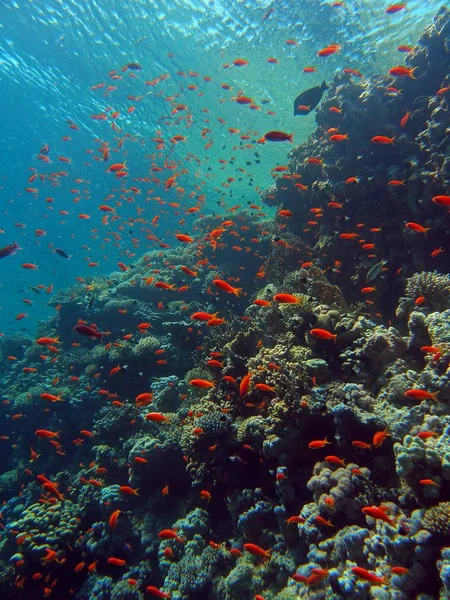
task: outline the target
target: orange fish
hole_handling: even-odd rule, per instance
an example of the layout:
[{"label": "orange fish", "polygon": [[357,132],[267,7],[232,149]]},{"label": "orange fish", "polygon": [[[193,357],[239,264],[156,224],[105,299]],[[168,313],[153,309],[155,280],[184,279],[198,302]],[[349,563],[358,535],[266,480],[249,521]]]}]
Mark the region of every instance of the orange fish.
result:
[{"label": "orange fish", "polygon": [[40,395],[41,399],[54,403],[57,402],[62,402],[65,400],[59,396],[58,394],[58,396],[51,394],[47,393],[43,393]]},{"label": "orange fish", "polygon": [[169,529],[164,529],[158,533],[158,538],[161,539],[173,539],[180,543],[184,544],[185,543],[184,539],[179,536],[175,530]]},{"label": "orange fish", "polygon": [[108,523],[110,528],[113,529],[116,527],[119,516],[124,512],[118,509],[117,509],[110,515]]},{"label": "orange fish", "polygon": [[439,486],[439,484],[433,480],[431,479],[423,479],[419,480],[419,482],[420,485],[426,486],[430,485]]},{"label": "orange fish", "polygon": [[330,455],[325,457],[325,461],[330,463],[333,464],[338,464],[345,467],[345,460],[333,455]]},{"label": "orange fish", "polygon": [[191,386],[196,387],[203,389],[206,389],[215,387],[215,386],[214,382],[208,380],[202,379],[193,379],[189,382]]},{"label": "orange fish", "polygon": [[266,384],[262,383],[257,383],[254,388],[264,392],[275,392],[275,388]]},{"label": "orange fish", "polygon": [[257,299],[252,303],[258,306],[266,307],[271,305],[271,302],[263,299]]},{"label": "orange fish", "polygon": [[120,486],[119,489],[119,491],[127,495],[134,495],[139,496],[138,489],[139,488],[134,489],[129,486]]},{"label": "orange fish", "polygon": [[330,444],[332,443],[327,440],[327,436],[324,440],[315,440],[311,442],[308,444],[308,448],[313,449],[319,449],[324,447],[325,445]]},{"label": "orange fish", "polygon": [[249,390],[251,377],[251,373],[247,373],[242,379],[240,383],[239,389],[240,397],[241,397],[245,396],[248,392]]},{"label": "orange fish", "polygon": [[326,520],[325,518],[320,515],[317,515],[314,519],[315,522],[320,525],[325,526],[331,527],[335,527],[336,526],[332,524],[330,520]]},{"label": "orange fish", "polygon": [[176,234],[175,236],[177,240],[183,243],[193,243],[194,241],[194,239],[187,235],[183,234]]},{"label": "orange fish", "polygon": [[413,231],[426,234],[432,228],[425,228],[421,225],[414,222],[407,222],[406,224],[405,222],[405,227]]},{"label": "orange fish", "polygon": [[391,138],[390,138],[386,136],[378,135],[379,136],[374,136],[371,141],[374,143],[379,144],[385,145],[388,144],[394,144],[395,137]]},{"label": "orange fish", "polygon": [[361,567],[352,567],[351,570],[354,574],[363,579],[371,583],[383,584],[387,584],[385,577],[380,577]]},{"label": "orange fish", "polygon": [[302,305],[303,299],[300,297],[285,293],[278,293],[280,294],[276,294],[273,298],[274,301],[279,303],[298,304]]},{"label": "orange fish", "polygon": [[151,412],[147,414],[146,413],[145,418],[146,420],[159,423],[165,422],[169,422],[169,418],[165,415],[161,413],[157,412]]},{"label": "orange fish", "polygon": [[248,552],[255,556],[260,557],[264,560],[267,560],[271,558],[271,550],[265,550],[259,546],[251,543],[247,543],[242,547]]},{"label": "orange fish", "polygon": [[332,44],[322,49],[317,52],[317,56],[322,57],[327,57],[335,53],[341,49],[341,46],[338,44]]},{"label": "orange fish", "polygon": [[381,446],[386,439],[388,437],[389,437],[388,429],[387,428],[382,431],[381,431],[374,433],[372,442],[374,447],[377,448]]},{"label": "orange fish", "polygon": [[214,279],[216,280],[213,280],[213,284],[221,290],[231,294],[237,295],[235,296],[239,297],[242,293],[242,288],[239,288],[231,286],[230,284],[223,280],[218,279]]},{"label": "orange fish", "polygon": [[418,67],[410,68],[412,67],[397,66],[392,68],[387,72],[390,72],[388,73],[397,77],[402,77],[406,76],[416,80],[414,73],[417,68]]},{"label": "orange fish", "polygon": [[386,513],[387,510],[386,507],[381,506],[379,507],[373,506],[370,506],[362,508],[362,512],[366,515],[376,519],[382,520],[386,522],[391,525],[393,525],[393,521],[388,516]]},{"label": "orange fish", "polygon": [[330,332],[324,329],[318,328],[313,328],[315,329],[311,329],[309,333],[313,336],[319,339],[326,340],[332,340],[336,343],[337,338],[337,334],[333,334]]},{"label": "orange fish", "polygon": [[43,429],[39,429],[35,431],[35,435],[42,438],[54,438],[54,437],[59,439],[59,432],[54,432],[47,430]]},{"label": "orange fish", "polygon": [[353,442],[352,440],[352,445],[358,448],[363,449],[371,449],[372,447],[372,445],[361,441],[355,440]]},{"label": "orange fish", "polygon": [[123,559],[118,558],[114,557],[110,557],[107,559],[107,563],[114,566],[124,566],[127,564],[125,560]]},{"label": "orange fish", "polygon": [[404,116],[402,118],[400,122],[400,127],[403,128],[405,127],[408,121],[411,114],[411,112],[406,112]]},{"label": "orange fish", "polygon": [[445,207],[450,207],[450,195],[439,195],[432,198],[432,202],[440,206]]},{"label": "orange fish", "polygon": [[433,400],[437,401],[437,396],[439,392],[431,393],[425,390],[419,389],[410,389],[405,391],[404,395],[409,398],[415,400]]}]

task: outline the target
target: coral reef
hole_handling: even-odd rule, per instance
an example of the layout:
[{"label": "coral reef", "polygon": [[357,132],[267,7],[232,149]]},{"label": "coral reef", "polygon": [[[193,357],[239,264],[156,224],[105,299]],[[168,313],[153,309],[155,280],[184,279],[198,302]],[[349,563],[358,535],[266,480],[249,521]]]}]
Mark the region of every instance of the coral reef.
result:
[{"label": "coral reef", "polygon": [[[403,95],[386,90],[393,83],[388,75],[354,79],[350,73],[338,72],[317,112],[316,134],[290,152],[290,171],[302,175],[303,189],[291,178],[280,179],[261,195],[265,204],[289,212],[271,217],[236,208],[228,215],[204,214],[195,220],[196,239],[183,246],[153,250],[116,272],[88,280],[51,298],[56,314],[40,324],[38,335],[51,341],[20,334],[0,338],[3,416],[0,488],[2,528],[0,543],[0,593],[4,598],[73,597],[79,600],[142,600],[151,596],[179,600],[398,599],[447,597],[450,593],[450,281],[443,262],[436,263],[428,251],[448,234],[448,215],[424,204],[449,183],[447,148],[448,98],[435,92],[448,81],[450,15],[443,8],[406,61],[422,75],[407,78]],[[382,134],[396,137],[385,153],[374,143],[362,156],[360,140]],[[432,225],[434,242],[403,226],[405,218]],[[343,151],[323,134],[332,127],[349,134]],[[405,110],[410,111],[410,128],[398,127]],[[391,215],[394,206],[402,221],[401,234]],[[243,257],[237,270],[232,251]]]}]

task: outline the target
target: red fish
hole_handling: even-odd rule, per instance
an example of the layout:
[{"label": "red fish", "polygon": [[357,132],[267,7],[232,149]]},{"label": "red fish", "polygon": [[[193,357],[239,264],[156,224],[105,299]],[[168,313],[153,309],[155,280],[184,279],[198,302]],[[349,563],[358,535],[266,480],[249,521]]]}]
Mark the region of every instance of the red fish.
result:
[{"label": "red fish", "polygon": [[419,479],[419,484],[424,486],[435,485],[433,486],[438,486],[440,485],[433,480],[431,479],[421,479],[420,481]]},{"label": "red fish", "polygon": [[391,5],[386,9],[386,13],[389,14],[394,14],[406,8],[406,4],[404,3],[398,3],[400,4],[395,4]]},{"label": "red fish", "polygon": [[332,44],[322,49],[317,52],[317,56],[322,57],[327,57],[335,53],[341,49],[341,46],[338,44]]},{"label": "red fish", "polygon": [[382,506],[381,507],[371,506],[362,508],[362,512],[366,515],[374,519],[382,520],[386,522],[391,525],[395,524],[388,516],[386,513],[386,508]]},{"label": "red fish", "polygon": [[390,138],[386,136],[378,135],[379,136],[374,136],[371,141],[374,143],[379,144],[385,144],[383,145],[390,144],[394,144],[395,137],[391,138]]},{"label": "red fish", "polygon": [[394,67],[389,70],[389,74],[393,75],[397,77],[402,77],[407,76],[413,79],[416,79],[414,75],[414,71],[418,68],[416,67],[413,68],[401,66],[397,66],[395,67]]},{"label": "red fish", "polygon": [[432,228],[426,228],[419,224],[414,222],[407,222],[406,224],[405,222],[405,227],[413,231],[426,234]]},{"label": "red fish", "polygon": [[107,563],[114,566],[124,566],[127,564],[125,560],[123,559],[118,558],[114,557],[110,557],[107,559]]},{"label": "red fish", "polygon": [[[448,195],[439,195],[432,198],[432,202],[440,206],[448,208],[450,207],[450,196]],[[2,258],[1,254],[0,258]]]},{"label": "red fish", "polygon": [[200,379],[193,379],[188,383],[194,387],[203,388],[201,389],[206,389],[215,387],[215,386],[214,382],[208,380]]},{"label": "red fish", "polygon": [[382,431],[379,431],[373,434],[373,446],[376,448],[380,447],[386,439],[388,437],[389,437],[388,429],[387,428]]},{"label": "red fish", "polygon": [[315,329],[311,329],[309,333],[313,336],[319,339],[326,340],[332,340],[336,343],[337,338],[337,334],[333,334],[330,332],[324,329],[318,328],[313,328]]},{"label": "red fish", "polygon": [[177,240],[183,243],[190,243],[194,242],[194,239],[187,235],[183,234],[176,234],[175,236]]},{"label": "red fish", "polygon": [[268,141],[277,142],[281,142],[288,141],[292,143],[293,141],[293,134],[289,134],[284,132],[278,131],[269,131],[264,135],[264,139]]},{"label": "red fish", "polygon": [[116,527],[118,519],[120,515],[124,511],[117,509],[110,515],[108,523],[111,529],[113,529]]},{"label": "red fish", "polygon": [[190,318],[194,320],[203,321],[208,321],[214,318],[218,315],[218,312],[214,313],[209,313],[200,311],[200,312],[193,313]]},{"label": "red fish", "polygon": [[59,432],[54,432],[47,430],[43,429],[39,429],[35,431],[35,435],[42,438],[59,438]]},{"label": "red fish", "polygon": [[263,560],[267,560],[271,558],[271,550],[265,550],[256,544],[248,543],[243,545],[244,549],[253,555],[259,557],[263,558]]},{"label": "red fish", "polygon": [[298,304],[302,304],[302,298],[290,294],[284,293],[278,293],[280,294],[276,294],[273,298],[274,301],[279,303]]},{"label": "red fish", "polygon": [[120,486],[119,489],[119,491],[127,495],[132,495],[139,496],[138,489],[139,488],[134,489],[129,486]]},{"label": "red fish", "polygon": [[223,280],[218,279],[214,279],[216,280],[213,280],[213,284],[221,290],[231,294],[237,295],[235,296],[239,297],[242,293],[242,288],[239,288],[231,286],[230,284]]},{"label": "red fish", "polygon": [[367,570],[363,568],[359,567],[352,567],[351,569],[354,574],[363,579],[371,583],[387,584],[385,577],[379,577]]},{"label": "red fish", "polygon": [[20,250],[21,249],[15,241],[13,244],[10,244],[0,249],[0,259],[10,256],[10,255],[15,254],[16,250]]},{"label": "red fish", "polygon": [[185,540],[178,535],[175,530],[171,529],[164,529],[158,533],[158,538],[161,539],[173,539],[180,543],[184,544]]},{"label": "red fish", "polygon": [[308,444],[308,448],[313,449],[319,449],[324,447],[325,445],[330,444],[332,443],[327,440],[327,436],[324,440],[315,440],[311,442]]},{"label": "red fish", "polygon": [[91,338],[92,339],[101,339],[103,335],[103,333],[92,327],[86,326],[88,325],[79,324],[74,327],[73,330],[80,334]]},{"label": "red fish", "polygon": [[239,389],[240,397],[244,396],[248,393],[250,385],[251,375],[250,373],[247,373],[242,379],[240,383]]},{"label": "red fish", "polygon": [[149,421],[160,423],[169,421],[169,418],[165,415],[161,413],[157,412],[151,412],[146,415],[145,414],[145,419]]},{"label": "red fish", "polygon": [[407,397],[414,400],[433,400],[437,401],[438,392],[431,393],[425,390],[419,389],[409,389],[403,394]]},{"label": "red fish", "polygon": [[149,594],[158,598],[163,599],[170,599],[170,595],[169,594],[162,591],[156,587],[154,586],[147,586],[146,591]]}]

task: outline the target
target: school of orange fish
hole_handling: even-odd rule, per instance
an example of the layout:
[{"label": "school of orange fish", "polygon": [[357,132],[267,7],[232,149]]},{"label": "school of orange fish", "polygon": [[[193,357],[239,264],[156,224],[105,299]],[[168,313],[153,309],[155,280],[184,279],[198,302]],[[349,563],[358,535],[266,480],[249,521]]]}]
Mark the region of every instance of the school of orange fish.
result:
[{"label": "school of orange fish", "polygon": [[[181,266],[181,272],[191,279],[216,268],[204,254],[226,249],[233,253],[250,252],[258,261],[264,258],[258,250],[260,243],[284,245],[282,238],[271,242],[269,232],[265,230],[268,216],[259,204],[224,206],[224,214],[219,225],[210,227],[205,235],[188,218],[201,218],[206,212],[207,195],[203,190],[206,179],[188,189],[190,173],[181,163],[171,158],[171,149],[184,144],[189,150],[190,128],[196,117],[189,108],[189,94],[196,93],[201,98],[203,85],[217,85],[212,77],[191,71],[176,73],[190,82],[177,94],[165,95],[164,82],[172,76],[166,72],[149,81],[140,80],[143,95],[131,96],[125,114],[137,114],[149,93],[161,97],[169,108],[171,117],[162,121],[163,125],[185,130],[167,137],[162,128],[155,130],[148,175],[139,177],[127,163],[127,145],[140,142],[139,137],[126,132],[121,124],[122,113],[114,107],[114,92],[130,78],[139,79],[143,66],[131,61],[119,69],[108,72],[108,81],[91,85],[92,93],[105,97],[105,110],[89,116],[99,126],[94,148],[85,149],[89,158],[102,164],[116,187],[100,201],[94,200],[87,179],[75,178],[71,191],[74,211],[58,210],[51,195],[43,200],[63,218],[87,220],[95,217],[94,211],[83,208],[89,204],[102,213],[101,226],[109,228],[103,244],[113,243],[119,249],[125,230],[135,227],[141,231],[131,239],[136,252],[127,250],[117,266],[122,273],[132,269],[131,263],[142,247],[142,237],[162,251],[177,244],[195,246],[196,264]],[[30,449],[30,464],[23,472],[38,481],[42,489],[39,502],[49,505],[68,501],[75,490],[64,491],[53,475],[39,473],[39,458],[51,451],[70,460],[69,443],[79,446],[97,434],[84,426],[81,415],[79,434],[72,440],[60,439],[60,432],[47,429],[44,421],[34,432],[36,440]],[[41,202],[43,185],[59,186],[64,178],[70,178],[71,154],[54,156],[46,143],[36,158],[40,166],[32,166],[25,192]],[[48,547],[41,571],[24,575],[25,561],[15,562],[17,590],[24,589],[27,577],[42,582],[42,597],[50,597],[58,582],[56,567],[63,564],[68,558]],[[150,332],[151,323],[143,322],[117,339],[110,339],[110,332],[101,331],[93,322],[81,319],[73,324],[74,334],[80,336],[71,345],[79,348],[85,338],[102,343],[109,349],[123,340],[131,340]],[[235,388],[234,397],[241,402],[254,389],[269,396],[277,392],[275,387],[261,382],[253,384],[251,372],[239,379],[227,375],[188,381],[191,387],[206,390],[215,388],[221,379]],[[264,132],[242,131],[219,118],[220,124],[246,144],[235,149],[251,149],[277,142],[293,142],[293,133],[268,129]],[[370,259],[377,259],[376,243],[365,239],[360,231],[366,228],[373,240],[382,229],[377,222],[356,224],[357,231],[341,231],[336,234],[342,242],[356,240]],[[218,293],[242,300],[249,294],[244,284],[237,288],[241,276],[225,276],[213,279],[213,288],[208,288],[208,301]],[[236,103],[236,110],[262,111],[264,107],[242,90],[234,91],[228,83],[220,83],[220,88],[231,95],[225,101]],[[62,342],[50,333],[37,338],[34,342],[42,348],[42,363],[57,363]],[[326,211],[346,211],[343,204],[330,199],[326,206],[313,207],[311,220],[304,224],[303,235],[313,234]],[[190,285],[158,280],[158,268],[144,279],[144,284],[165,292],[177,292],[182,300]],[[301,296],[280,291],[270,300],[256,297],[251,303],[261,308],[279,304],[302,305]],[[227,317],[205,310],[190,313],[191,322],[219,328],[227,324]],[[403,78],[416,78],[418,69],[397,65],[387,71],[394,79],[387,93],[397,94]],[[41,394],[46,414],[52,414],[52,405],[68,400],[57,392],[59,378],[55,378],[50,388]],[[244,550],[263,562],[271,559],[271,551],[247,542],[242,548],[229,548],[231,555],[238,558]],[[371,441],[352,440],[353,447],[376,452],[390,434],[387,429],[375,433]],[[273,167],[273,176],[293,180],[298,191],[307,193],[308,187],[297,181],[301,176],[285,164]],[[99,478],[79,478],[80,485],[104,488],[107,471],[101,465],[90,463]],[[327,578],[327,570],[315,568],[308,578],[294,573],[293,580],[313,587]],[[388,584],[387,580],[361,567],[352,567],[352,573],[369,583]],[[437,400],[437,393],[411,387],[405,394],[411,401]],[[308,335],[323,342],[336,344],[337,333],[313,326]],[[361,511],[372,518],[392,523],[385,506],[365,506]],[[404,227],[432,241],[432,228],[416,222],[405,222]],[[207,150],[214,145],[206,107],[201,135]],[[223,353],[218,350],[210,353],[206,364],[217,373],[223,366]],[[153,411],[143,415],[144,420],[163,425],[170,422],[171,415]],[[247,238],[248,227],[239,210],[248,209],[259,233],[257,237]],[[446,189],[429,200],[445,211],[450,208],[450,196]],[[345,144],[349,135],[331,127],[326,133],[331,144]],[[153,394],[150,390],[136,395],[134,402],[137,409],[152,405]],[[83,560],[74,567],[74,573],[93,573],[97,568],[98,559],[88,562]],[[162,220],[167,222],[174,217],[178,218],[177,229],[163,236],[157,235]],[[0,249],[0,259],[24,252],[15,241]],[[295,216],[291,210],[280,208],[276,214],[280,233],[287,227],[282,222]],[[159,531],[158,538],[184,543],[184,539],[172,528]],[[118,408],[127,401],[104,388],[97,391]],[[360,292],[369,309],[377,287],[371,284],[361,288]],[[69,148],[80,127],[76,122],[68,121],[69,134],[62,138]],[[222,66],[227,70],[246,67],[252,59],[237,58]],[[317,50],[317,57],[326,58],[341,50],[339,43]],[[332,443],[326,437],[308,442],[310,451],[323,449]],[[139,496],[139,490],[120,480],[120,493],[124,496]],[[147,595],[170,599],[169,593],[149,584],[145,589]],[[371,139],[371,144],[394,145],[396,140],[381,133]],[[137,216],[124,220],[121,216],[121,206],[135,204]],[[125,509],[111,512],[107,526],[114,531]],[[123,557],[109,556],[106,563],[119,569],[127,564]],[[87,277],[79,277],[78,281],[87,295],[96,285]],[[307,269],[320,263],[309,246],[311,257],[301,262],[301,268]],[[443,354],[437,346],[424,346],[421,350],[437,359]],[[170,367],[161,348],[155,352],[157,366]],[[330,464],[345,466],[344,458],[331,454],[323,459]],[[40,283],[34,291],[52,295],[54,284]],[[19,260],[23,270],[38,270],[39,265],[28,259]],[[388,6],[386,14],[395,14],[406,9],[404,3]],[[24,365],[21,372],[34,376],[42,371],[39,367]],[[70,256],[50,241],[49,249],[66,260]],[[325,166],[320,156],[310,156],[305,165]],[[121,365],[110,365],[109,378],[124,373]],[[205,488],[199,495],[206,508],[211,499],[211,492]],[[335,527],[330,520],[317,515],[316,524],[325,527]],[[255,283],[265,278],[264,267],[260,266],[253,275]],[[286,520],[286,524],[301,524],[305,519],[294,514]],[[429,253],[433,259],[446,251],[443,247],[432,247]],[[94,269],[100,262],[88,254],[85,258],[88,267]],[[410,113],[406,112],[398,124],[400,131],[407,127]],[[5,431],[0,437],[3,442],[21,444]],[[448,85],[434,91],[438,98],[450,93]],[[45,227],[35,227],[34,237],[45,238]],[[345,185],[358,184],[357,174],[346,177]],[[222,190],[228,190],[236,179],[229,177],[222,184]],[[189,151],[185,160],[194,165],[200,160]],[[392,566],[392,574],[407,574],[405,567]],[[340,261],[336,260],[326,268],[339,273]],[[167,190],[177,193],[177,201],[165,200]],[[356,69],[345,69],[349,77],[363,77]],[[102,237],[100,226],[90,230],[94,239]],[[389,179],[388,186],[404,186],[403,180]],[[27,314],[21,309],[14,318],[18,321],[26,319]],[[147,464],[146,456],[135,456],[135,463]],[[432,479],[421,479],[422,486],[437,485]],[[414,300],[418,307],[428,300],[421,295]],[[58,171],[49,165],[60,163],[68,170]],[[316,73],[316,67],[304,66],[304,73]],[[11,421],[25,419],[24,414],[12,414]],[[423,439],[432,436],[432,432],[424,431],[417,434]],[[329,108],[331,113],[341,113],[343,108],[337,106]],[[167,484],[161,491],[162,497],[171,494]],[[408,46],[400,46],[398,51],[407,53],[413,50]],[[162,310],[167,300],[165,294],[157,306]],[[78,376],[69,374],[70,383],[77,384]],[[192,434],[202,436],[202,428],[195,427]],[[344,2],[332,2],[334,8],[343,8]],[[23,297],[24,305],[33,305],[31,298]],[[13,363],[21,360],[11,354],[7,360]],[[129,586],[139,586],[136,579],[128,579]],[[160,211],[150,219],[145,215],[155,211],[156,206]],[[277,58],[268,57],[268,64],[277,64]],[[115,137],[112,142],[105,139],[111,131]],[[296,41],[288,38],[285,44],[296,45]],[[210,541],[212,547],[222,547],[216,541]],[[288,476],[278,472],[277,481]],[[355,475],[363,475],[359,469],[352,469]],[[213,453],[217,446],[209,446],[208,451]],[[229,243],[233,236],[241,242]],[[270,369],[281,368],[271,362]],[[379,272],[389,268],[381,264]],[[127,309],[119,309],[119,314],[125,314]],[[265,600],[257,594],[254,600]]]}]

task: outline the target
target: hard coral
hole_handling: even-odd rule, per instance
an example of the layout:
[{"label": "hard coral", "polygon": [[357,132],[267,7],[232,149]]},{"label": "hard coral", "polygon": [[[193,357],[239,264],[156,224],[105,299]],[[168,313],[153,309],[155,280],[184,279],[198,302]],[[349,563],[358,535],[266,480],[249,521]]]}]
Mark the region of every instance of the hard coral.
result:
[{"label": "hard coral", "polygon": [[450,308],[450,276],[447,274],[441,274],[435,271],[427,272],[416,273],[407,280],[404,297],[401,298],[396,313],[399,318],[405,318],[413,309],[415,305],[414,302],[420,297],[424,296],[426,300],[426,307],[431,310],[440,311]]},{"label": "hard coral", "polygon": [[426,510],[422,518],[422,526],[433,534],[439,534],[445,536],[450,536],[450,502],[440,502],[440,503]]}]

